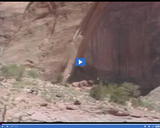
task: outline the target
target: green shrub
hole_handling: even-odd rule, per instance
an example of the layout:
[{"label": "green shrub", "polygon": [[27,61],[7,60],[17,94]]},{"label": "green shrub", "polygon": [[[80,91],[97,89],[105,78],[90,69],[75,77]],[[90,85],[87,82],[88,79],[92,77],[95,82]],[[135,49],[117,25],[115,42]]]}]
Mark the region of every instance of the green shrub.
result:
[{"label": "green shrub", "polygon": [[128,93],[124,87],[119,87],[117,88],[113,91],[111,96],[110,101],[120,104],[125,104],[127,100],[128,101],[130,98],[129,94],[130,96],[129,91]]},{"label": "green shrub", "polygon": [[39,73],[38,75],[37,71],[33,70],[28,70],[27,72],[27,76],[31,77],[32,78],[38,78],[39,77]]},{"label": "green shrub", "polygon": [[132,83],[130,83],[124,82],[121,86],[125,88],[125,89],[129,94],[131,97],[139,97],[140,95],[139,86]]},{"label": "green shrub", "polygon": [[19,79],[20,81],[23,76],[25,70],[23,66],[19,66],[14,64],[13,65],[3,66],[1,69],[2,75],[7,78],[13,78],[19,81]]},{"label": "green shrub", "polygon": [[107,93],[112,94],[113,94],[114,90],[116,90],[118,88],[118,84],[112,83],[108,84],[107,86],[108,90],[107,88]]},{"label": "green shrub", "polygon": [[63,78],[63,74],[59,74],[57,77],[57,80],[59,83],[62,82]]},{"label": "green shrub", "polygon": [[154,106],[150,103],[145,101],[141,101],[139,105],[140,106],[146,108],[150,109],[148,110],[153,110],[154,108]]},{"label": "green shrub", "polygon": [[107,87],[102,85],[97,85],[93,87],[90,92],[90,96],[97,100],[102,100],[106,97],[107,93],[106,94],[107,90]]},{"label": "green shrub", "polygon": [[148,110],[153,110],[154,108],[154,106],[149,102],[144,101],[139,98],[132,98],[131,101],[133,106],[138,107],[142,107],[150,109]]},{"label": "green shrub", "polygon": [[45,90],[41,92],[41,98],[42,98],[47,102],[51,102],[53,97],[53,94],[48,92],[49,91],[45,91]]},{"label": "green shrub", "polygon": [[132,105],[135,107],[141,106],[142,102],[142,100],[138,98],[131,98]]},{"label": "green shrub", "polygon": [[52,85],[53,84],[61,83],[63,79],[63,74],[59,74],[56,79],[51,81]]},{"label": "green shrub", "polygon": [[109,98],[109,101],[114,102],[120,104],[125,104],[127,100],[128,102],[130,99],[131,98],[136,98],[140,95],[139,88],[138,86],[131,83],[124,83],[120,85],[116,84],[112,84],[112,83],[105,85],[102,84],[102,82],[100,82],[100,85],[97,85],[90,90],[90,97],[91,95],[94,99],[98,100],[102,100],[108,96],[111,96],[107,98]]}]

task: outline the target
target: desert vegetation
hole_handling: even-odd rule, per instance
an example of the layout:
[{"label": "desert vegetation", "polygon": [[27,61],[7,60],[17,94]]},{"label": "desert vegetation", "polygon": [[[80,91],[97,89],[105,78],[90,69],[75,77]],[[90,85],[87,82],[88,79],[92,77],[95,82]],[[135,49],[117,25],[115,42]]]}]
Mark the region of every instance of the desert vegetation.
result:
[{"label": "desert vegetation", "polygon": [[153,105],[152,107],[151,103],[143,101],[140,98],[140,93],[139,86],[132,83],[125,82],[120,84],[115,83],[103,84],[101,83],[104,83],[100,81],[100,84],[94,86],[90,91],[90,96],[97,100],[103,100],[108,99],[109,102],[113,102],[118,104],[125,105],[128,103],[126,102],[131,102],[133,106],[137,107],[142,106],[140,107],[145,107],[151,109],[153,109]]},{"label": "desert vegetation", "polygon": [[20,81],[24,74],[25,69],[24,68],[23,66],[19,66],[15,64],[11,64],[13,65],[2,66],[0,70],[1,70],[2,77],[3,76],[6,78],[13,78],[17,80],[18,81]]}]

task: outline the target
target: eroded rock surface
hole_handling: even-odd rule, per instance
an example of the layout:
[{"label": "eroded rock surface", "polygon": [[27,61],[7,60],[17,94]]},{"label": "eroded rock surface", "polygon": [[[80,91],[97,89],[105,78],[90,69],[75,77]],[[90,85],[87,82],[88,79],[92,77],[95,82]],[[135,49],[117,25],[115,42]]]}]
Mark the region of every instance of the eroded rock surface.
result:
[{"label": "eroded rock surface", "polygon": [[[80,57],[85,57],[87,61],[87,66],[82,69],[77,69],[73,75],[77,80],[84,79],[94,79],[98,77],[101,79],[107,80],[111,82],[127,81],[139,84],[145,93],[148,89],[148,91],[160,85],[160,73],[159,71],[160,67],[160,63],[159,59],[160,55],[160,41],[159,43],[160,25],[159,23],[160,19],[160,2],[117,2],[111,3],[109,2],[103,11],[98,13],[103,13],[102,17],[97,21],[97,25],[98,24],[94,30],[94,34],[87,35],[83,35],[84,40],[88,40],[82,45],[87,47],[86,43],[88,43],[88,46],[85,52],[81,53],[82,49],[79,49]],[[92,24],[93,21],[89,21],[88,24]],[[83,29],[82,33],[86,31]]]},{"label": "eroded rock surface", "polygon": [[[50,79],[55,78],[57,74],[58,74],[64,70],[67,63],[69,57],[72,53],[72,49],[70,49],[70,44],[73,38],[75,32],[82,19],[87,12],[90,6],[90,3],[84,2],[31,2],[28,6],[28,2],[21,2],[17,3],[11,2],[2,2],[0,6],[2,7],[0,11],[1,15],[0,16],[1,21],[3,19],[4,24],[3,29],[1,29],[3,37],[2,38],[9,36],[5,41],[1,40],[3,44],[7,44],[8,45],[3,54],[1,58],[5,64],[10,64],[15,63],[19,64],[23,64],[27,62],[32,62],[32,66],[32,67],[36,67],[42,70],[46,79]],[[15,7],[11,11],[6,8]],[[27,63],[27,65],[31,64],[31,63]],[[10,34],[5,34],[8,32]]]}]

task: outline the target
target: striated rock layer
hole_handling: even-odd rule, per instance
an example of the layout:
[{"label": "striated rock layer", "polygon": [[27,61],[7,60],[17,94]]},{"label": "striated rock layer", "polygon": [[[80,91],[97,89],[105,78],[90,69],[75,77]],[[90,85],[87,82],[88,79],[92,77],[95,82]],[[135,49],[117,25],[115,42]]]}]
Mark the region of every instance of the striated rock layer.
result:
[{"label": "striated rock layer", "polygon": [[[114,2],[112,3],[108,3],[103,11],[98,13],[103,13],[101,17],[97,22],[97,25],[94,30],[94,34],[91,34],[88,42],[81,42],[89,44],[86,51],[78,55],[80,57],[85,57],[87,61],[87,66],[82,69],[75,69],[74,79],[79,78],[85,79],[89,79],[99,77],[102,79],[106,79],[111,82],[122,81],[126,81],[133,82],[139,84],[142,88],[146,90],[150,90],[160,85],[160,36],[159,38],[160,31],[160,2]],[[87,38],[82,32],[84,39]],[[83,74],[88,74],[85,78]],[[91,20],[88,24],[92,24]],[[79,52],[83,49],[79,49]],[[86,78],[90,75],[91,77]]]}]

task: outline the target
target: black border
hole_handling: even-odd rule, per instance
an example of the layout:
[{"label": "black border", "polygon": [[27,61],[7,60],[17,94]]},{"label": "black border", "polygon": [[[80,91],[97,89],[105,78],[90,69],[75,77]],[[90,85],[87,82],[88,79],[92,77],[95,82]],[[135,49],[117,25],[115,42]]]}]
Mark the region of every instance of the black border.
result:
[{"label": "black border", "polygon": [[[0,126],[4,124],[18,124],[16,125],[21,124],[160,124],[160,122],[62,122],[59,121],[55,122],[0,122]],[[71,1],[73,0],[68,1],[62,0],[62,1],[55,0],[57,1],[48,0],[50,1],[45,0],[47,1],[42,0],[42,1],[41,0],[37,1],[35,0],[29,1],[25,0],[21,1],[22,0],[15,0],[17,1],[12,0],[8,1],[6,0],[4,1],[0,1],[1,2],[46,2],[46,1],[49,2],[63,2],[61,1],[69,2],[157,2],[154,0],[155,1],[149,0],[151,1],[144,0],[146,1],[140,0],[141,1],[127,0],[129,1],[122,0],[124,1],[110,0],[107,1],[103,0],[105,1],[101,0],[101,1],[92,0],[82,1],[84,0]]]}]

